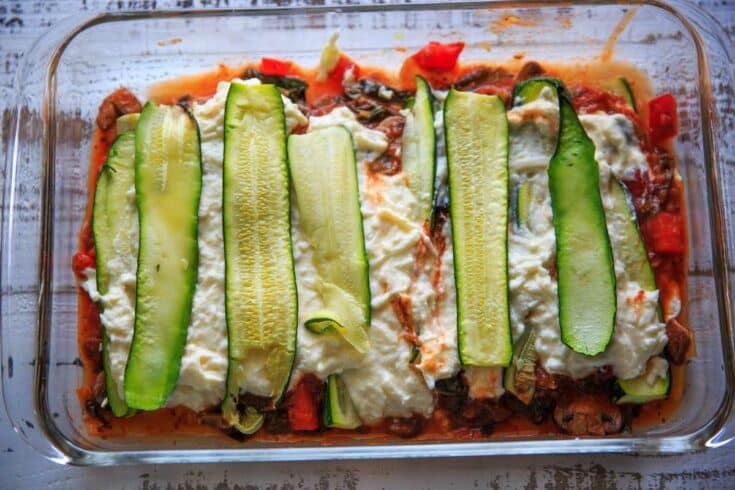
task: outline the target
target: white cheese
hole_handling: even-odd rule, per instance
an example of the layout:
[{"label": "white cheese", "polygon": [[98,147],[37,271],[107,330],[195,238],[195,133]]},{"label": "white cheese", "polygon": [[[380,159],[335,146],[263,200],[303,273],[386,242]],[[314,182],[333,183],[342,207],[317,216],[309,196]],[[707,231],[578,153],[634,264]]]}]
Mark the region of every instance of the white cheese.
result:
[{"label": "white cheese", "polygon": [[366,196],[367,185],[376,185],[375,180],[383,182],[379,186],[384,189],[379,203],[363,197],[361,204],[363,214],[366,245],[370,269],[370,286],[372,298],[372,321],[369,331],[371,347],[359,367],[346,371],[343,375],[354,404],[362,420],[367,424],[374,423],[387,416],[408,416],[414,413],[429,415],[433,407],[433,395],[421,378],[410,366],[409,359],[411,348],[403,337],[406,332],[391,307],[391,299],[410,292],[415,261],[414,251],[422,233],[421,225],[416,224],[408,229],[395,220],[385,218],[390,214],[400,215],[405,223],[410,221],[407,215],[415,199],[401,174],[392,176],[376,175],[369,178],[374,182],[368,183],[365,160],[359,163],[361,196]]},{"label": "white cheese", "polygon": [[650,359],[648,362],[646,374],[646,383],[651,387],[659,378],[663,379],[667,376],[669,367],[668,361],[662,357],[658,356]]},{"label": "white cheese", "polygon": [[529,204],[527,221],[522,227],[510,226],[508,240],[509,266],[509,281],[511,308],[511,322],[513,338],[517,340],[527,328],[559,330],[556,283],[550,275],[550,267],[555,259],[555,239],[549,195],[546,169],[555,149],[556,131],[558,127],[558,103],[552,91],[545,87],[537,100],[510,110],[508,116],[510,136],[509,163],[511,189],[526,180],[530,186],[532,199]]},{"label": "white cheese", "polygon": [[86,278],[81,284],[82,288],[87,291],[91,299],[96,302],[103,300],[105,305],[104,311],[100,313],[100,320],[108,337],[109,373],[115,382],[119,397],[124,400],[124,387],[123,380],[128,354],[132,340],[135,309],[135,287],[136,281],[135,274],[130,274],[126,266],[126,260],[130,257],[115,257],[107,263],[110,279],[107,294],[101,297],[97,289],[96,278],[96,270],[92,268],[85,269],[83,273]]},{"label": "white cheese", "polygon": [[[336,126],[343,126],[351,132],[353,139],[353,143],[357,151],[362,151],[378,155],[382,153],[387,149],[388,143],[385,134],[380,131],[369,129],[358,122],[354,113],[348,107],[340,106],[323,116],[309,117],[309,132],[319,129]],[[371,159],[371,155],[366,155],[366,159]]]},{"label": "white cheese", "polygon": [[636,171],[647,172],[647,161],[645,156],[642,152],[632,122],[625,116],[621,114],[609,114],[602,112],[592,114],[580,115],[579,119],[587,133],[594,142],[595,146],[595,157],[600,165],[606,165],[614,175],[621,179],[634,177]]},{"label": "white cheese", "polygon": [[[457,349],[456,303],[456,292],[454,284],[454,267],[451,246],[451,230],[449,223],[445,223],[443,230],[448,246],[441,257],[437,257],[437,253],[426,235],[422,238],[431,252],[423,269],[415,278],[409,293],[411,300],[413,318],[419,327],[420,361],[416,366],[421,372],[428,386],[433,388],[437,380],[451,377],[459,371],[460,367]],[[439,281],[434,288],[432,277],[437,258],[439,258]]]},{"label": "white cheese", "polygon": [[490,399],[495,399],[499,397],[504,393],[503,380],[503,369],[498,367],[489,367],[467,366],[464,371],[464,376],[468,386],[468,397],[479,400]]},{"label": "white cheese", "polygon": [[385,100],[391,100],[394,94],[393,90],[390,89],[382,85],[379,88],[378,92],[378,96]]},{"label": "white cheese", "polygon": [[354,66],[350,66],[344,73],[342,83],[343,87],[347,87],[351,85],[356,81],[355,74]]},{"label": "white cheese", "polygon": [[82,289],[87,292],[88,295],[93,302],[100,302],[101,296],[97,288],[96,273],[96,268],[87,268],[82,271],[84,278],[79,284]]}]

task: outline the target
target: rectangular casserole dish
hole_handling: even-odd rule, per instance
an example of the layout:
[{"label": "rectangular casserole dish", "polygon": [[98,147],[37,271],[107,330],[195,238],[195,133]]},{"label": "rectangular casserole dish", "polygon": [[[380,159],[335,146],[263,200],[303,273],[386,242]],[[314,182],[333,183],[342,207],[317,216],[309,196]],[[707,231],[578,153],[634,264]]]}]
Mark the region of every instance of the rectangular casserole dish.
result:
[{"label": "rectangular casserole dish", "polygon": [[[714,20],[684,2],[508,4],[492,3],[224,11],[188,11],[103,15],[86,20],[70,19],[57,25],[30,49],[18,74],[16,107],[8,126],[2,240],[2,388],[6,411],[18,434],[47,457],[61,463],[92,465],[169,462],[252,461],[589,452],[675,453],[722,445],[734,437],[733,398],[735,372],[728,250],[732,250],[733,184],[733,128],[722,117],[732,108],[733,52]],[[680,131],[675,144],[680,174],[684,177],[689,218],[689,322],[696,332],[697,356],[688,366],[685,394],[678,411],[659,423],[618,437],[573,439],[563,436],[492,438],[486,442],[363,444],[359,440],[340,446],[240,443],[220,437],[165,436],[98,439],[87,436],[75,390],[81,381],[77,343],[77,290],[70,266],[87,200],[87,171],[96,110],[103,97],[122,84],[141,94],[155,81],[210,69],[220,62],[234,66],[265,56],[292,59],[306,66],[315,65],[324,42],[333,31],[340,31],[340,47],[362,63],[397,67],[406,54],[395,50],[397,46],[413,52],[430,39],[467,42],[464,58],[503,61],[522,54],[525,59],[555,62],[589,61],[612,48],[615,59],[632,63],[648,74],[657,93],[672,92],[679,102]]]}]

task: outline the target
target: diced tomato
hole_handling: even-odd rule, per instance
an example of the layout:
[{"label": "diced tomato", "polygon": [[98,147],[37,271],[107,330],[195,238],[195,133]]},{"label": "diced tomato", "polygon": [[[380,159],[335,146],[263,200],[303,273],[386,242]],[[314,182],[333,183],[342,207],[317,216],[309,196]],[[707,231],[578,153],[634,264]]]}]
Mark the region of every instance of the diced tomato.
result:
[{"label": "diced tomato", "polygon": [[648,172],[642,173],[640,169],[636,169],[633,178],[625,179],[624,182],[631,194],[634,199],[640,198],[644,193],[646,189],[649,179]]},{"label": "diced tomato", "polygon": [[457,42],[444,44],[435,41],[431,41],[413,56],[421,67],[427,70],[450,70],[455,67],[460,54],[465,46],[464,42]]},{"label": "diced tomato", "polygon": [[291,66],[291,62],[267,57],[263,57],[261,60],[260,69],[261,73],[265,75],[278,76],[284,76],[288,74],[290,70]]},{"label": "diced tomato", "polygon": [[645,222],[643,231],[654,251],[659,254],[683,254],[685,250],[683,227],[682,219],[680,215],[667,212],[660,212]]},{"label": "diced tomato", "polygon": [[298,431],[311,431],[318,430],[320,426],[318,411],[318,402],[317,398],[310,388],[310,384],[308,378],[304,377],[299,382],[291,393],[288,411],[288,418],[292,429]]},{"label": "diced tomato", "polygon": [[96,259],[94,255],[81,252],[77,252],[73,257],[72,261],[72,265],[74,272],[81,275],[85,269],[94,268],[96,264]]},{"label": "diced tomato", "polygon": [[598,112],[617,113],[621,113],[630,119],[637,126],[637,115],[630,107],[623,98],[595,87],[581,86],[575,86],[571,88],[573,94],[573,98],[572,102],[575,109],[578,113],[587,114]]},{"label": "diced tomato", "polygon": [[649,131],[651,142],[655,144],[660,143],[675,136],[678,130],[678,126],[677,107],[675,98],[670,94],[664,94],[649,101],[648,105],[649,111]]},{"label": "diced tomato", "polygon": [[329,72],[328,77],[330,80],[335,81],[341,84],[344,77],[345,72],[351,69],[353,73],[354,78],[357,79],[359,78],[359,67],[352,59],[342,53],[337,63],[331,71]]}]

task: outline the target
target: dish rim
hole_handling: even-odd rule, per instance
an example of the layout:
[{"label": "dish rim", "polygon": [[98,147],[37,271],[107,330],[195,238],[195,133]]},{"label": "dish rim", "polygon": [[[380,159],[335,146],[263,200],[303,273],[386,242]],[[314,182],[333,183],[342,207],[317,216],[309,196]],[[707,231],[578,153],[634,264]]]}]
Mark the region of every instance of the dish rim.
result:
[{"label": "dish rim", "polygon": [[[63,463],[79,465],[103,465],[131,463],[271,461],[497,455],[506,454],[540,454],[601,452],[610,453],[678,453],[703,449],[715,438],[733,416],[735,355],[733,351],[730,293],[728,274],[730,263],[728,254],[721,180],[717,156],[717,140],[711,119],[702,116],[703,153],[708,206],[712,243],[712,274],[717,302],[727,387],[714,417],[687,435],[654,437],[571,438],[544,440],[520,438],[512,441],[399,443],[318,446],[250,447],[212,449],[99,451],[78,446],[65,437],[54,421],[47,404],[52,297],[53,269],[43,257],[53,256],[54,224],[53,220],[56,124],[56,94],[55,73],[66,49],[77,36],[86,30],[104,23],[158,18],[247,17],[298,14],[425,11],[438,5],[430,3],[411,4],[366,5],[231,9],[102,13],[88,18],[69,31],[53,51],[46,66],[45,91],[42,106],[47,117],[44,121],[40,200],[40,237],[39,254],[37,339],[35,346],[36,363],[33,369],[33,405],[39,429],[57,455],[50,459]],[[626,2],[587,0],[572,4],[584,6],[614,5],[651,6],[665,11],[680,23],[694,44],[697,54],[699,102],[705,116],[713,101],[707,54],[701,36],[690,20],[672,5],[655,0],[645,0]],[[486,7],[495,10],[513,7],[548,8],[569,5],[569,2],[532,0],[521,4],[512,1],[490,2],[475,1],[440,4],[440,9],[451,11]],[[8,176],[17,163],[14,158],[19,140],[16,136],[9,148],[5,172]],[[20,80],[42,36],[28,52],[16,80],[16,94],[20,95]],[[67,28],[63,22],[48,32],[61,32]],[[3,396],[8,416],[6,389],[3,384]],[[7,204],[7,188],[2,200]],[[19,100],[15,110],[20,110],[21,104]]]}]

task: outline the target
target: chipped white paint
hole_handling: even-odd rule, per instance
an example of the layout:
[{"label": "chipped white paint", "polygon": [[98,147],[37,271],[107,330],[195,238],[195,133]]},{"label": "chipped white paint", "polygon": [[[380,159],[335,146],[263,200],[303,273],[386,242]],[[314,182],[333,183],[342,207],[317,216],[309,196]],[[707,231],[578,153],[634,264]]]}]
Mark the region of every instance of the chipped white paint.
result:
[{"label": "chipped white paint", "polygon": [[[332,463],[328,462],[226,465],[158,465],[112,468],[79,468],[59,466],[44,460],[21,442],[11,429],[3,412],[0,417],[0,488],[31,488],[58,489],[74,488],[149,489],[186,488],[232,490],[237,489],[269,489],[438,488],[564,488],[571,487],[596,488],[663,488],[680,489],[696,487],[735,488],[735,444],[717,451],[676,457],[647,458],[628,456],[574,456],[477,458],[434,460],[402,460]],[[218,7],[223,8],[241,5],[235,0],[63,0],[53,1],[30,0],[23,2],[0,1],[0,95],[8,95],[20,55],[48,25],[83,8],[89,13],[111,9],[141,10],[185,6],[197,8]],[[706,7],[726,26],[731,34],[735,33],[735,3],[724,4],[717,0],[704,0],[697,3]],[[0,113],[7,109],[10,97],[0,97]],[[257,4],[272,6],[275,2],[260,0]]]}]

